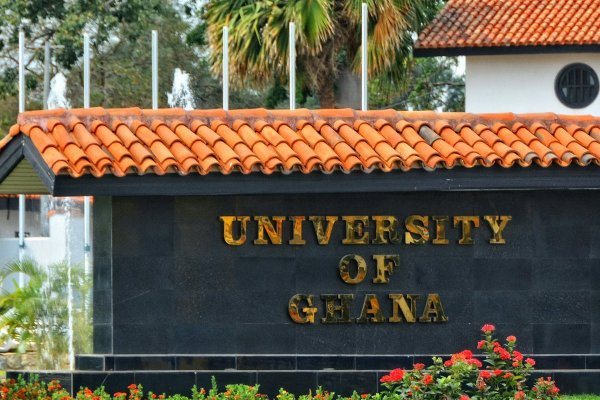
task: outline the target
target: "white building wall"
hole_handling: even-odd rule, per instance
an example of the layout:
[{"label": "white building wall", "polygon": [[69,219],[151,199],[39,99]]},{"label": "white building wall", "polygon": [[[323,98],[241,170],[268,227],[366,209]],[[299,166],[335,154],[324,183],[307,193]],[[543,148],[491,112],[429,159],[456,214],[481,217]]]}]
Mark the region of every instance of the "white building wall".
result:
[{"label": "white building wall", "polygon": [[590,106],[579,109],[572,109],[562,104],[556,96],[554,86],[557,75],[562,68],[571,63],[583,63],[589,65],[600,77],[600,54],[586,53],[568,53],[566,54],[534,54],[514,55],[466,56],[466,67],[465,108],[467,112],[480,113],[488,113],[511,112],[518,113],[541,112],[551,112],[565,114],[585,114],[600,115],[600,94]]},{"label": "white building wall", "polygon": [[[0,211],[0,239],[9,238],[14,238],[19,229],[19,214],[18,210],[12,209],[8,210],[4,209]],[[36,237],[41,236],[41,231],[40,227],[41,223],[40,211],[26,211],[25,216],[25,231],[32,237]],[[14,201],[17,202],[16,198]]]},{"label": "white building wall", "polygon": [[[24,257],[34,260],[43,265],[48,265],[64,261],[68,255],[72,264],[82,264],[84,259],[83,228],[83,218],[80,216],[73,216],[70,221],[65,214],[57,214],[50,217],[50,237],[29,237],[25,238],[25,242]],[[2,238],[0,241],[0,266],[3,266],[10,262],[18,260],[19,256],[18,238]],[[71,251],[67,252],[67,245]],[[67,235],[71,238],[67,240]]]}]

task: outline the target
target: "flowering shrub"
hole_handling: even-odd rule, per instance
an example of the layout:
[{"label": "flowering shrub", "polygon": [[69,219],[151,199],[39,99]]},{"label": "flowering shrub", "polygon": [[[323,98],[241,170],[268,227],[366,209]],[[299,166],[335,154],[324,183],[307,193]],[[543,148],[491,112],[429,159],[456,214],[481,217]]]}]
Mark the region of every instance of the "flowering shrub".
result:
[{"label": "flowering shrub", "polygon": [[[504,346],[492,336],[496,330],[493,325],[487,324],[482,327],[483,339],[477,343],[477,347],[484,355],[483,360],[476,358],[470,350],[464,350],[445,360],[435,356],[431,366],[420,363],[415,364],[411,370],[394,369],[380,379],[384,388],[381,392],[373,394],[359,394],[355,392],[349,397],[343,398],[320,388],[313,393],[297,396],[281,389],[275,400],[478,400],[482,399],[499,400],[557,400],[559,390],[550,378],[539,378],[530,389],[525,382],[533,370],[535,363],[533,359],[527,358],[515,348],[517,340],[515,336],[507,336]],[[130,384],[125,392],[108,393],[102,386],[93,391],[88,388],[82,388],[72,397],[56,380],[47,384],[39,382],[35,376],[28,382],[21,377],[16,380],[12,379],[2,381],[0,385],[0,400],[181,400],[265,400],[267,396],[259,393],[259,386],[237,385],[227,385],[224,392],[220,392],[213,376],[211,387],[208,392],[204,389],[192,388],[191,397],[180,395],[167,396],[150,392],[145,394],[141,385]]]},{"label": "flowering shrub", "polygon": [[70,394],[62,387],[58,381],[52,381],[47,384],[39,382],[34,378],[27,382],[21,375],[16,379],[6,379],[1,382],[0,387],[0,399],[5,400],[27,399],[62,400],[71,399]]},{"label": "flowering shrub", "polygon": [[531,373],[535,364],[532,358],[524,358],[523,354],[515,349],[517,340],[515,336],[507,336],[504,346],[493,337],[495,326],[486,323],[482,328],[483,339],[478,342],[477,347],[484,355],[483,362],[473,356],[471,350],[464,350],[451,356],[451,358],[445,361],[438,357],[433,357],[433,364],[427,368],[424,364],[415,364],[412,370],[395,369],[380,379],[385,389],[374,396],[375,400],[410,399],[445,399],[474,400],[482,398],[504,400],[508,399],[523,400],[527,399],[552,400],[558,397],[559,390],[550,378],[537,380],[531,389],[527,387],[526,380]]}]

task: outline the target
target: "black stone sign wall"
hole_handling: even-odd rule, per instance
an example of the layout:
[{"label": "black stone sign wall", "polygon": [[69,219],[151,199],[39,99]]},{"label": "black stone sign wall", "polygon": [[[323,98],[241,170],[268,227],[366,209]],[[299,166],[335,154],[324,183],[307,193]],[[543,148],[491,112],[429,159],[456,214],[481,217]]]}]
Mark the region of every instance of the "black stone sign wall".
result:
[{"label": "black stone sign wall", "polygon": [[[600,353],[600,245],[600,192],[521,191],[517,192],[430,192],[385,194],[186,197],[97,197],[94,206],[94,331],[95,353],[122,354],[444,354],[475,346],[482,323],[494,323],[501,335],[516,334],[522,351],[533,354]],[[254,221],[248,225],[248,242],[241,246],[228,246],[223,239],[223,226],[218,216],[394,215],[401,221],[409,215],[480,215],[509,215],[513,217],[505,230],[506,245],[489,245],[491,232],[484,220],[474,232],[475,245],[457,245],[461,230],[448,226],[449,245],[342,245],[344,222],[336,222],[329,246],[318,246],[311,222],[304,222],[304,246],[290,246],[291,222],[284,223],[284,245],[252,245],[257,230]],[[364,294],[377,293],[385,316],[391,316],[390,293],[420,294],[419,315],[427,293],[439,293],[449,321],[444,323],[321,324],[324,308],[320,294],[354,293],[353,318],[359,316]],[[319,308],[316,324],[299,325],[290,320],[287,309],[289,299],[296,293],[314,294]],[[340,279],[338,268],[339,259],[350,252],[365,257],[369,268],[364,283],[349,286]],[[371,284],[375,271],[372,254],[399,254],[400,262],[387,284]],[[430,231],[435,236],[433,221]]]}]

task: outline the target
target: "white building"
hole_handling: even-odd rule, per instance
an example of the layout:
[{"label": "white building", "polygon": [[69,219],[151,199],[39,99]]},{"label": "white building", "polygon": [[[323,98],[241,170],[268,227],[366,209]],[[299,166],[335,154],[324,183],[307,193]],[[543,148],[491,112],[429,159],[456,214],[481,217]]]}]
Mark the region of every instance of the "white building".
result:
[{"label": "white building", "polygon": [[467,112],[479,113],[504,112],[526,113],[549,112],[564,114],[585,114],[600,115],[599,79],[600,71],[600,0],[588,0],[584,2],[573,0],[450,0],[436,18],[420,35],[414,50],[415,56],[466,56],[466,67],[465,108]]},{"label": "white building", "polygon": [[0,267],[17,260],[21,257],[34,260],[43,265],[49,265],[68,260],[73,265],[84,264],[83,221],[82,198],[74,198],[67,201],[63,198],[54,198],[50,196],[28,195],[26,199],[25,216],[25,246],[21,250],[18,238],[19,226],[18,195],[0,195]]}]

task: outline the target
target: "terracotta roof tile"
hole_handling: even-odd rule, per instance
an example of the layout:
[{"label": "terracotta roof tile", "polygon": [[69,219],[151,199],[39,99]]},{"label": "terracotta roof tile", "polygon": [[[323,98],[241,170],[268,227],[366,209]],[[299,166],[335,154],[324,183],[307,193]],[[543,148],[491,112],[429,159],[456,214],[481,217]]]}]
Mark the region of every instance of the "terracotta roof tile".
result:
[{"label": "terracotta roof tile", "polygon": [[595,117],[548,114],[484,114],[380,111],[324,110],[271,111],[267,110],[197,110],[186,112],[180,110],[94,109],[85,110],[58,110],[21,113],[17,124],[11,128],[11,135],[0,141],[0,155],[5,146],[21,134],[29,137],[50,169],[57,174],[68,174],[74,177],[89,174],[99,177],[109,174],[120,176],[131,174],[161,174],[256,173],[324,172],[361,170],[367,172],[377,169],[381,171],[485,166],[499,165],[503,167],[537,165],[547,167],[553,164],[564,166],[574,163],[581,165],[600,164],[600,119]]},{"label": "terracotta roof tile", "polygon": [[554,46],[577,45],[600,45],[600,0],[588,0],[584,2],[573,0],[449,0],[443,9],[426,29],[421,33],[415,46],[416,50],[429,49],[492,48],[502,48],[520,46]]}]

